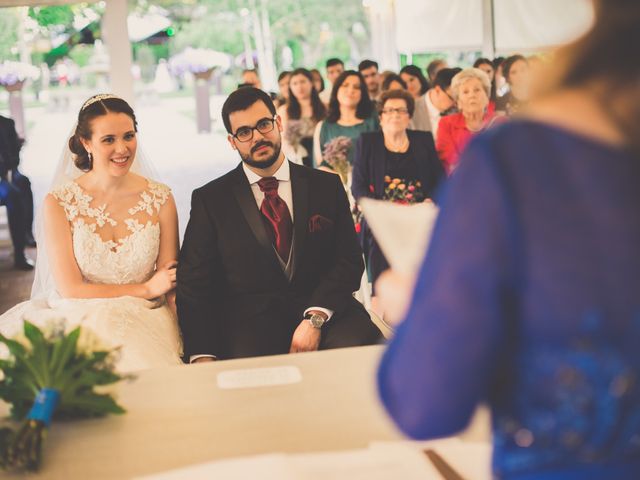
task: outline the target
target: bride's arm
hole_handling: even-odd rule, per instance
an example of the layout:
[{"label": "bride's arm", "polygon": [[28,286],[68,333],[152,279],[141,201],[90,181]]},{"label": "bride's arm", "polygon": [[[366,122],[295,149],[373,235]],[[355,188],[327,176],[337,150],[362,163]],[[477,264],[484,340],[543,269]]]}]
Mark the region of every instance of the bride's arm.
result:
[{"label": "bride's arm", "polygon": [[[179,246],[178,221],[176,205],[173,197],[170,193],[168,199],[162,207],[159,214],[160,228],[160,247],[156,265],[164,265],[176,262],[178,256]],[[176,313],[175,296],[175,289],[166,293],[167,303],[174,313]]]},{"label": "bride's arm", "polygon": [[113,285],[92,284],[84,282],[73,252],[71,228],[65,214],[64,210],[50,193],[44,200],[44,217],[46,237],[46,244],[49,254],[50,267],[55,280],[57,289],[61,296],[67,298],[108,298],[124,296],[133,296],[148,299],[156,298],[175,287],[175,268],[170,268],[170,264],[166,264],[154,274],[152,278],[143,284]]}]

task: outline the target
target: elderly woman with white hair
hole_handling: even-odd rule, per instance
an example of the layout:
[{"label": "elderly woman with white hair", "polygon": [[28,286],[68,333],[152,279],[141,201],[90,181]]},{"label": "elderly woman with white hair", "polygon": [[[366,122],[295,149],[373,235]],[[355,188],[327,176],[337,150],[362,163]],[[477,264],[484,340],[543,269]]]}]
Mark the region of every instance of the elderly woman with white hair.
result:
[{"label": "elderly woman with white hair", "polygon": [[488,108],[491,90],[491,82],[486,73],[477,68],[469,68],[463,70],[453,77],[451,85],[452,95],[458,106],[459,113],[446,116],[440,119],[436,148],[446,170],[449,174],[454,170],[461,152],[474,134],[483,130],[492,124],[497,117]]}]

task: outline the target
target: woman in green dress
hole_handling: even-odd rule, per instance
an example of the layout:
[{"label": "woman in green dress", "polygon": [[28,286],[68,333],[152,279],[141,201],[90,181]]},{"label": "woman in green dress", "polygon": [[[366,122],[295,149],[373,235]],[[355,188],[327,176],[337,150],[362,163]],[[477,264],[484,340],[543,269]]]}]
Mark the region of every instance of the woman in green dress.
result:
[{"label": "woman in green dress", "polygon": [[360,73],[352,70],[348,70],[342,73],[335,82],[330,99],[327,118],[316,126],[314,138],[314,160],[317,167],[329,170],[337,170],[336,165],[345,157],[349,167],[353,164],[355,144],[361,133],[379,130],[379,123],[364,80]]}]

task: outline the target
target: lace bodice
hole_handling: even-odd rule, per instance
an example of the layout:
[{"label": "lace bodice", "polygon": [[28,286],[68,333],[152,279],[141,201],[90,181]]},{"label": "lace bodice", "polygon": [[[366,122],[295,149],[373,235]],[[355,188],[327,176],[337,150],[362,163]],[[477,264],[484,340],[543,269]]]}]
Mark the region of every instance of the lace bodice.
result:
[{"label": "lace bodice", "polygon": [[[152,276],[159,251],[160,237],[159,211],[170,195],[170,189],[165,185],[148,180],[147,187],[127,211],[130,217],[117,220],[112,217],[107,205],[92,205],[93,198],[74,181],[62,185],[51,192],[64,209],[67,218],[71,225],[74,256],[82,275],[88,282],[106,284],[123,284],[142,283]],[[127,234],[116,240],[103,238],[100,233],[109,228],[114,228],[125,224]]]}]

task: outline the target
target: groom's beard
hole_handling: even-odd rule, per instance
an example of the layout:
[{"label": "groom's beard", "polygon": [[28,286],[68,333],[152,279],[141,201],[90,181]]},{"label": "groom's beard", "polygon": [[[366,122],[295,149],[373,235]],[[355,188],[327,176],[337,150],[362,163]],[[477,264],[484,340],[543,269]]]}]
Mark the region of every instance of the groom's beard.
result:
[{"label": "groom's beard", "polygon": [[[281,142],[279,139],[275,144],[266,140],[258,143],[253,147],[248,154],[244,155],[240,153],[241,158],[243,162],[252,167],[260,169],[266,169],[272,166],[277,160],[281,151]],[[256,150],[263,146],[270,146],[273,150],[273,154],[268,158],[261,160],[256,160],[253,155]]]}]

